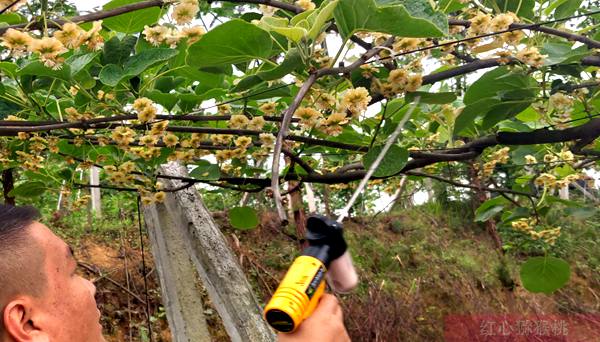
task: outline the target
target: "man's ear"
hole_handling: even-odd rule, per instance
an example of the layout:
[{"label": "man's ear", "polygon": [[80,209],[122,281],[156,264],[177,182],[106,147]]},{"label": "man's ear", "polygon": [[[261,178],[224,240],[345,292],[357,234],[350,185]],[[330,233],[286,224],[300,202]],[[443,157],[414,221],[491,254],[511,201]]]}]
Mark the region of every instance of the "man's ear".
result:
[{"label": "man's ear", "polygon": [[2,317],[5,329],[9,337],[18,342],[43,342],[49,340],[45,332],[41,330],[39,325],[41,317],[35,314],[36,310],[33,301],[29,298],[19,298],[8,303],[2,313]]}]

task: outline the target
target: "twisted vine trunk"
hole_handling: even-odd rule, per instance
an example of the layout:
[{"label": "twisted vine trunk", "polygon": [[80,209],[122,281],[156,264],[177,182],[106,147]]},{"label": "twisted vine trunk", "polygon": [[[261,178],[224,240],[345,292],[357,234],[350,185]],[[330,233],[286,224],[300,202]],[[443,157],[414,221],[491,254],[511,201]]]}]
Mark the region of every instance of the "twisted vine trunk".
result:
[{"label": "twisted vine trunk", "polygon": [[291,200],[291,204],[296,230],[296,235],[300,244],[300,249],[307,247],[307,243],[304,239],[306,235],[306,215],[303,202],[302,193],[302,186],[296,181],[289,181],[288,184],[288,189],[292,189],[299,186],[299,188],[295,191],[290,194]]},{"label": "twisted vine trunk", "polygon": [[[474,212],[482,203],[489,199],[487,193],[481,188],[485,187],[484,181],[482,180],[473,166],[473,164],[470,164],[469,169],[469,177],[471,180],[471,184],[477,187],[474,191],[475,193],[472,202]],[[502,242],[497,230],[496,223],[494,219],[489,219],[485,224],[486,229],[493,241],[495,247],[499,253],[503,254]]]},{"label": "twisted vine trunk", "polygon": [[9,195],[9,194],[14,188],[14,180],[13,169],[7,169],[2,171],[2,181],[4,201],[6,205],[15,205],[15,197]]}]

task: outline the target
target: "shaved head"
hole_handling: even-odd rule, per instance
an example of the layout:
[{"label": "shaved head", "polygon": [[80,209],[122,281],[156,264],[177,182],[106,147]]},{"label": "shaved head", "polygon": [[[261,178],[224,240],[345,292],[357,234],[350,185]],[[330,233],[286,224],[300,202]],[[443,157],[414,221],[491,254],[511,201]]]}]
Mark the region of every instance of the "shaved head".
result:
[{"label": "shaved head", "polygon": [[[2,312],[9,301],[19,295],[40,296],[44,290],[45,280],[43,268],[44,254],[36,240],[32,238],[31,227],[39,217],[39,212],[33,207],[17,207],[0,204],[0,312]],[[4,329],[2,319],[0,319],[0,337]]]}]

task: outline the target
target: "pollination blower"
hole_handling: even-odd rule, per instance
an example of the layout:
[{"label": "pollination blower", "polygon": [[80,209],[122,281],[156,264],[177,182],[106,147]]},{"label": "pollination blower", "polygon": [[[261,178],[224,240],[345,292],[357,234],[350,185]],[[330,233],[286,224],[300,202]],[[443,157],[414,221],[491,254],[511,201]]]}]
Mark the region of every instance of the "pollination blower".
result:
[{"label": "pollination blower", "polygon": [[335,221],[324,216],[318,215],[312,215],[307,220],[307,239],[309,246],[303,250],[302,255],[295,259],[276,291],[264,310],[264,317],[271,327],[280,332],[287,333],[294,332],[304,320],[312,314],[325,290],[325,282],[328,277],[327,282],[333,291],[340,293],[345,293],[355,288],[358,283],[358,276],[355,270],[343,236],[343,228],[341,224],[376,170],[388,151],[398,138],[404,125],[420,102],[418,95],[412,104],[398,124],[394,131],[388,138],[380,153],[371,165],[352,196]]},{"label": "pollination blower", "polygon": [[307,220],[307,232],[306,239],[310,245],[303,250],[301,256],[295,259],[264,311],[266,321],[277,331],[287,333],[295,331],[303,320],[312,314],[325,290],[326,274],[330,279],[330,283],[334,291],[343,293],[352,290],[358,283],[358,278],[347,249],[347,245],[343,237],[343,228],[341,224],[324,216],[318,215],[312,215]]}]

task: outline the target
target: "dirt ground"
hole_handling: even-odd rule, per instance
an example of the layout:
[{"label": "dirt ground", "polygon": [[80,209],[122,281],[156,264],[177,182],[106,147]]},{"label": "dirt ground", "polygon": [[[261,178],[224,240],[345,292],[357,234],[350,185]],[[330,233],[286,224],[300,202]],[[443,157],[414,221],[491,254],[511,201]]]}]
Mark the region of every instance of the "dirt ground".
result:
[{"label": "dirt ground", "polygon": [[[429,251],[379,255],[368,249],[368,238],[363,234],[368,222],[352,221],[347,226],[349,238],[365,241],[360,252],[355,253],[362,277],[362,285],[355,293],[341,298],[349,333],[355,342],[420,341],[440,341],[444,339],[444,322],[448,315],[493,313],[497,314],[512,313],[542,315],[550,314],[573,315],[592,312],[596,331],[600,334],[600,299],[598,295],[598,279],[591,279],[589,274],[574,274],[567,288],[552,295],[533,295],[517,285],[504,286],[496,279],[479,278],[476,271],[468,273],[463,265],[449,269],[431,256],[436,253]],[[145,270],[147,284],[144,283],[144,268],[138,235],[133,229],[128,235],[119,237],[110,242],[105,238],[86,237],[77,242],[75,248],[82,272],[94,281],[97,288],[97,300],[103,315],[102,323],[108,341],[149,341],[147,308],[154,341],[172,341],[162,305],[158,280],[147,241],[145,241]],[[266,303],[298,251],[298,244],[272,226],[268,215],[264,216],[260,228],[247,232],[234,231],[218,213],[216,218],[242,265],[259,301]],[[376,250],[397,248],[398,242],[409,239],[410,230],[397,233],[390,218],[371,224],[369,234],[377,235]],[[214,341],[229,341],[219,317],[206,298],[205,311]],[[442,250],[454,248],[449,243],[430,236],[431,244]],[[470,237],[476,244],[491,245],[491,242],[476,234]],[[485,263],[490,256],[482,255],[474,264]]]}]

